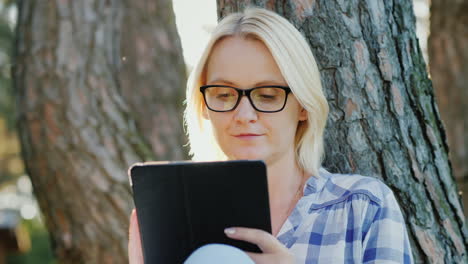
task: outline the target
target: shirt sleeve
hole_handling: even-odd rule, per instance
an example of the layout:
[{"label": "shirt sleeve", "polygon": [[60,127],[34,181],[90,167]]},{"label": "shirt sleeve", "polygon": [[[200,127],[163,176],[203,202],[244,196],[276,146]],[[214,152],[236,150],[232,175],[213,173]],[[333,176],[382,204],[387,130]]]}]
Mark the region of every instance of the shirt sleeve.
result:
[{"label": "shirt sleeve", "polygon": [[404,220],[401,211],[392,191],[387,186],[383,186],[387,191],[384,198],[380,203],[370,207],[364,223],[366,223],[363,229],[363,263],[379,263],[383,264],[398,263],[402,263],[409,264],[413,263],[412,253]]}]

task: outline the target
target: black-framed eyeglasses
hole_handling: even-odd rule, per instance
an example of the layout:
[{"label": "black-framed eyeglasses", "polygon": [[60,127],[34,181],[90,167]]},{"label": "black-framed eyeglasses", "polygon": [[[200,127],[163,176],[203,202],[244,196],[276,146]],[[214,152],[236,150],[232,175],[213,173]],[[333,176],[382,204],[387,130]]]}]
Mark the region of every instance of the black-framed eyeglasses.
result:
[{"label": "black-framed eyeglasses", "polygon": [[206,85],[200,87],[200,91],[203,95],[206,106],[212,111],[219,112],[224,112],[233,111],[239,104],[244,94],[248,98],[250,103],[255,110],[260,112],[271,113],[282,111],[286,104],[288,95],[291,91],[289,87],[285,86],[272,85],[266,86],[261,86],[248,89],[241,89],[225,85]]}]

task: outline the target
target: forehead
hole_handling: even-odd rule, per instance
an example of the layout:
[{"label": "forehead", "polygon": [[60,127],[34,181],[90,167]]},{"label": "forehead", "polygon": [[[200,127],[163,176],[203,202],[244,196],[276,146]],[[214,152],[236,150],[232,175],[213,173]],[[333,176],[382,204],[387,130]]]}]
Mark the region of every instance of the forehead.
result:
[{"label": "forehead", "polygon": [[219,40],[213,47],[210,55],[207,61],[205,73],[206,83],[221,81],[222,80],[241,85],[251,85],[260,82],[269,80],[279,84],[286,84],[279,68],[270,51],[262,41],[249,37],[230,36]]}]

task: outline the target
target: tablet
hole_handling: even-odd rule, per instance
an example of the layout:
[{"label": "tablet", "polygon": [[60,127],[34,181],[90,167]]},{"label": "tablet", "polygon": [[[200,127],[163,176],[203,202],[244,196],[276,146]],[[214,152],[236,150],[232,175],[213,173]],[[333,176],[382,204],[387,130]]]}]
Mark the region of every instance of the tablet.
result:
[{"label": "tablet", "polygon": [[130,183],[132,187],[135,206],[137,212],[144,258],[146,263],[182,263],[196,249],[206,244],[213,243],[219,243],[231,245],[246,251],[261,252],[257,246],[249,243],[228,238],[224,233],[224,228],[236,226],[261,229],[271,233],[271,227],[266,167],[264,161],[246,161],[203,162],[162,162],[138,163],[129,168]]}]

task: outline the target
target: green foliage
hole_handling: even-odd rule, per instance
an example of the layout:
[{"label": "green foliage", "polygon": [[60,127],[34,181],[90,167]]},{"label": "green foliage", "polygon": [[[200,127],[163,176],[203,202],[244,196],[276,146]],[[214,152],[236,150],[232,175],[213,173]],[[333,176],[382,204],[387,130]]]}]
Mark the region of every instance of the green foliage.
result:
[{"label": "green foliage", "polygon": [[15,116],[13,92],[10,72],[12,59],[11,57],[14,38],[13,22],[9,20],[8,15],[11,9],[16,7],[10,5],[5,5],[5,2],[12,2],[10,1],[2,1],[3,6],[0,12],[0,118],[4,119],[8,130],[13,131],[15,126]]},{"label": "green foliage", "polygon": [[[24,173],[20,156],[19,145],[17,141],[15,123],[15,107],[13,90],[11,76],[12,52],[14,37],[14,28],[15,24],[9,16],[12,8],[16,8],[16,0],[0,0],[0,145],[0,191],[2,184],[6,185],[16,181],[16,178]],[[49,236],[47,231],[41,222],[37,218],[30,220],[23,220],[23,223],[29,234],[31,245],[30,250],[24,254],[8,256],[6,263],[13,264],[34,264],[39,263],[52,264],[56,263],[51,249]]]},{"label": "green foliage", "polygon": [[24,254],[20,255],[14,255],[7,257],[7,264],[37,264],[35,263],[53,264],[57,263],[52,253],[51,248],[49,241],[49,237],[47,231],[41,222],[36,218],[31,220],[23,220],[23,223],[26,227],[29,233],[31,241],[32,246],[30,250]]},{"label": "green foliage", "polygon": [[15,118],[16,114],[14,100],[11,76],[10,72],[12,57],[11,59],[14,36],[14,27],[15,23],[10,16],[15,9],[14,5],[15,1],[10,1],[0,0],[0,143],[0,190],[2,184],[11,182],[24,173],[20,156],[19,144],[16,136],[15,123]]}]

